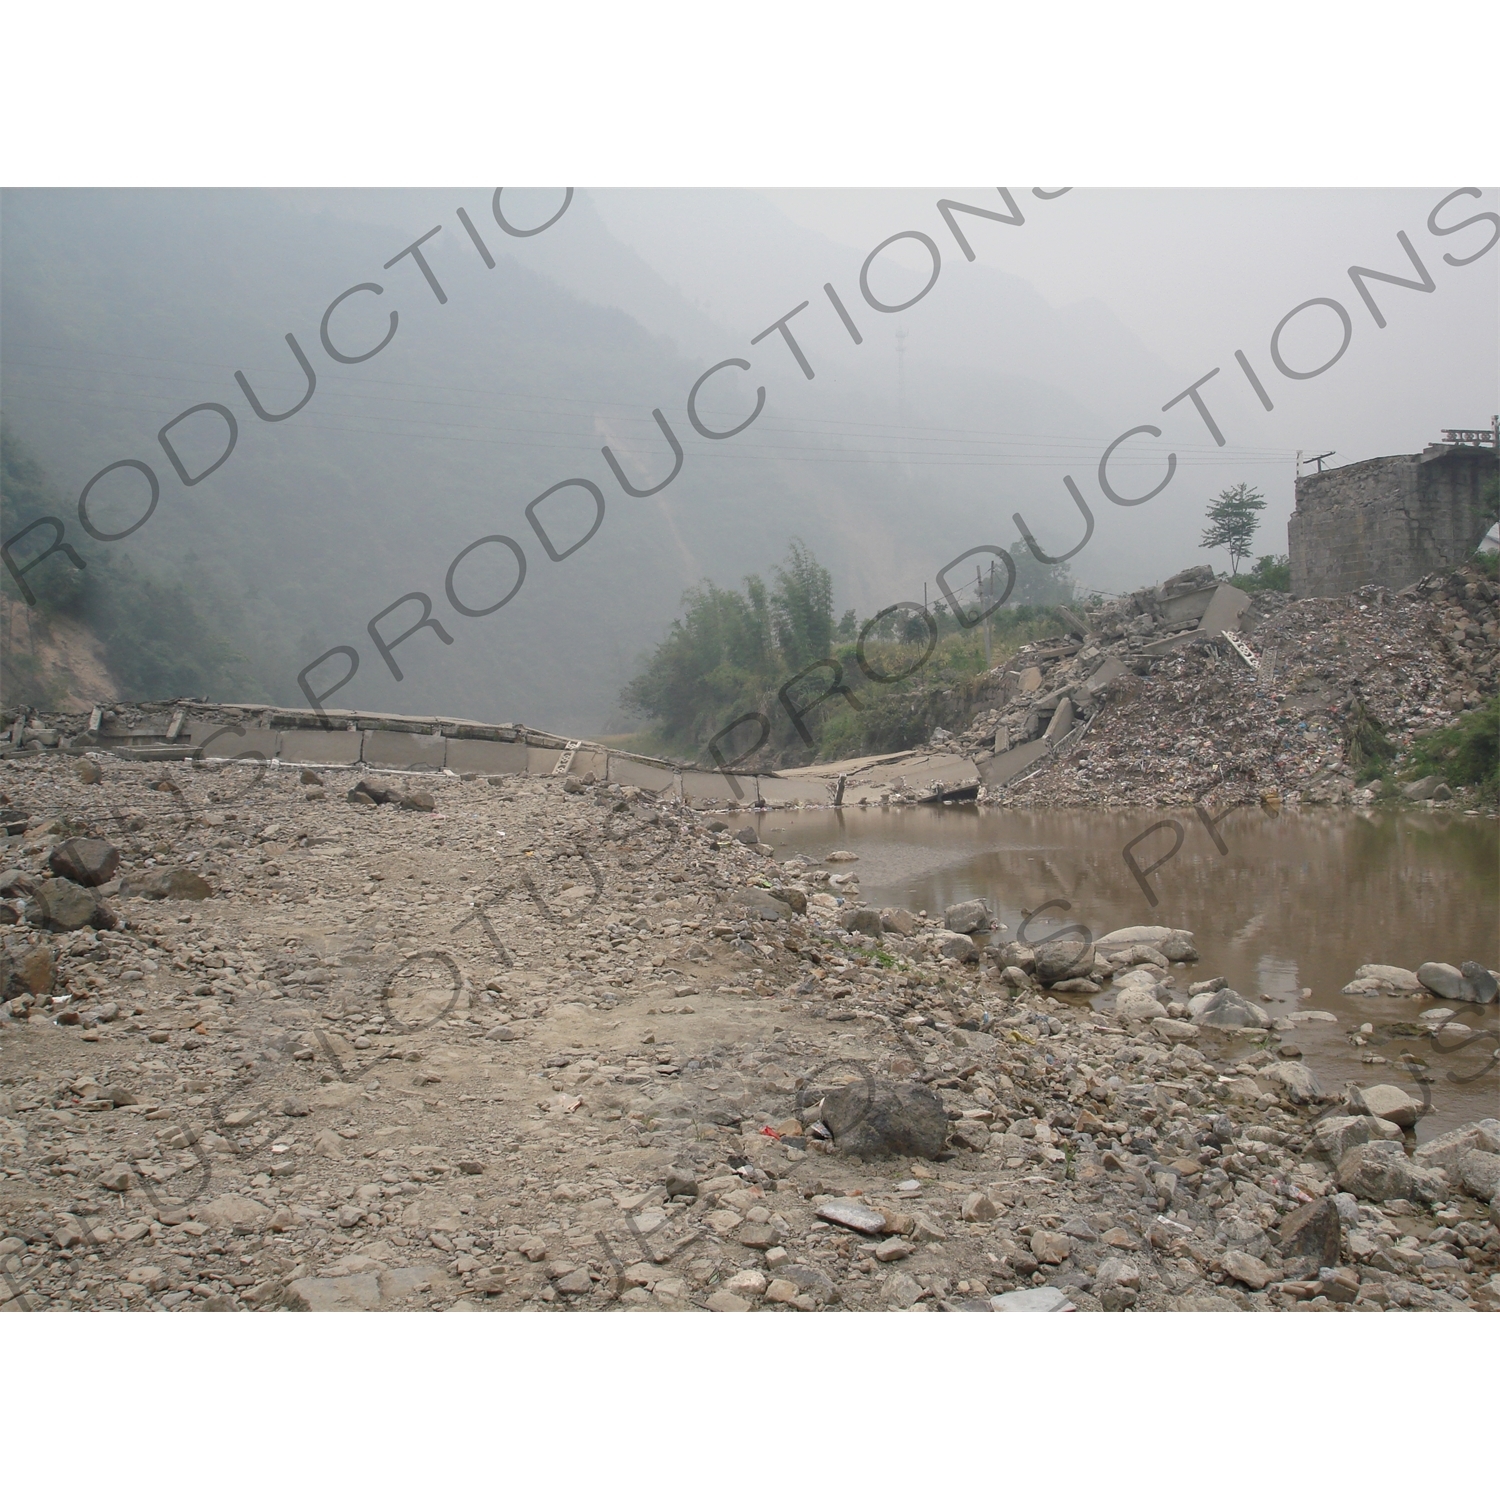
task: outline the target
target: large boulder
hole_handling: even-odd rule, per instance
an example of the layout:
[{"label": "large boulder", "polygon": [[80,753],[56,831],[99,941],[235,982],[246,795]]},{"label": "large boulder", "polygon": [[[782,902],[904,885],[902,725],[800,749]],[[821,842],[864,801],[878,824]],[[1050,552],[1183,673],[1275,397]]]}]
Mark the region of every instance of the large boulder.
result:
[{"label": "large boulder", "polygon": [[1140,986],[1132,986],[1121,990],[1114,1011],[1115,1019],[1121,1022],[1144,1022],[1167,1017],[1167,1011],[1151,990]]},{"label": "large boulder", "polygon": [[1337,1181],[1341,1189],[1372,1201],[1382,1202],[1393,1199],[1423,1202],[1443,1201],[1449,1193],[1448,1179],[1444,1171],[1416,1165],[1408,1159],[1401,1142],[1384,1140],[1357,1146],[1345,1153],[1338,1166]]},{"label": "large boulder", "polygon": [[1229,989],[1220,990],[1194,997],[1189,1001],[1189,1015],[1198,1025],[1226,1029],[1264,1029],[1270,1026],[1269,1014],[1259,1006]]},{"label": "large boulder", "polygon": [[935,1160],[945,1151],[949,1126],[941,1099],[931,1090],[919,1085],[896,1085],[864,1081],[830,1092],[822,1101],[821,1117],[843,1153],[867,1160],[896,1156],[911,1156]]},{"label": "large boulder", "polygon": [[1294,1105],[1304,1106],[1316,1103],[1324,1097],[1322,1087],[1314,1073],[1306,1065],[1293,1061],[1282,1061],[1263,1069],[1258,1076],[1262,1081],[1272,1084],[1276,1090]]},{"label": "large boulder", "polygon": [[1356,996],[1415,994],[1424,989],[1415,972],[1392,965],[1368,964],[1358,967],[1354,980],[1343,988],[1342,994]]},{"label": "large boulder", "polygon": [[1315,1274],[1320,1267],[1338,1265],[1341,1247],[1340,1217],[1335,1204],[1328,1198],[1318,1198],[1297,1208],[1287,1215],[1280,1226],[1279,1247],[1285,1261],[1297,1263],[1296,1268]]},{"label": "large boulder", "polygon": [[1475,961],[1467,961],[1461,965],[1460,972],[1466,984],[1460,998],[1469,1003],[1488,1004],[1495,1003],[1500,996],[1500,981],[1494,973]]},{"label": "large boulder", "polygon": [[1441,1168],[1452,1173],[1464,1155],[1472,1150],[1490,1153],[1500,1153],[1500,1120],[1486,1119],[1443,1134],[1418,1146],[1414,1153],[1414,1160],[1424,1166]]},{"label": "large boulder", "polygon": [[1086,977],[1093,968],[1095,953],[1093,943],[1067,938],[1062,938],[1037,945],[1034,952],[1036,978],[1044,985],[1050,985],[1060,980]]},{"label": "large boulder", "polygon": [[1347,1151],[1373,1140],[1401,1140],[1401,1131],[1398,1126],[1366,1114],[1330,1116],[1318,1121],[1314,1128],[1314,1135],[1318,1146],[1336,1166]]},{"label": "large boulder", "polygon": [[980,950],[971,938],[961,933],[950,933],[938,941],[937,949],[939,956],[946,959],[953,959],[963,962],[977,962]]},{"label": "large boulder", "polygon": [[1416,977],[1423,986],[1434,994],[1444,999],[1457,1000],[1462,997],[1464,978],[1458,967],[1438,962],[1425,962],[1416,970]]},{"label": "large boulder", "polygon": [[1350,1090],[1350,1106],[1356,1113],[1365,1113],[1405,1129],[1414,1126],[1423,1111],[1422,1104],[1395,1085],[1380,1084],[1364,1088],[1355,1088]]},{"label": "large boulder", "polygon": [[851,906],[841,911],[839,915],[839,923],[846,931],[879,939],[884,930],[880,914],[877,909]]},{"label": "large boulder", "polygon": [[9,999],[24,994],[50,996],[58,991],[57,951],[52,945],[44,942],[17,954],[0,955],[0,976],[4,976],[0,988],[0,998]]},{"label": "large boulder", "polygon": [[951,931],[963,934],[989,930],[993,923],[993,914],[985,900],[972,900],[949,906],[945,912],[945,926]]},{"label": "large boulder", "polygon": [[1500,1199],[1500,1154],[1486,1151],[1471,1150],[1464,1153],[1458,1162],[1456,1176],[1466,1192],[1488,1203],[1493,1203]]},{"label": "large boulder", "polygon": [[203,876],[185,867],[170,867],[126,876],[121,880],[120,893],[122,897],[138,896],[150,900],[166,899],[200,901],[213,895],[213,888]]},{"label": "large boulder", "polygon": [[108,907],[94,896],[93,892],[66,879],[55,877],[39,883],[28,906],[37,925],[52,931],[73,931],[88,927],[107,930],[116,927],[116,919]]},{"label": "large boulder", "polygon": [[119,851],[105,840],[90,838],[72,838],[53,847],[48,856],[48,864],[54,874],[85,887],[95,887],[104,884],[112,878],[118,867],[120,859]]}]

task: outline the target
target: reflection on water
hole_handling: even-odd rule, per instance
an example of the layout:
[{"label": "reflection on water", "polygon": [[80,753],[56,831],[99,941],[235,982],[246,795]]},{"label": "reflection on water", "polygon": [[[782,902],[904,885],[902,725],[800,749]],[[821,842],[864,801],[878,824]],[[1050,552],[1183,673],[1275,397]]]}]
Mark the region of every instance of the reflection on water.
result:
[{"label": "reflection on water", "polygon": [[[1362,963],[1388,963],[1412,969],[1429,960],[1499,966],[1500,828],[1493,819],[1412,812],[1236,809],[1216,825],[1226,854],[1192,811],[1022,811],[968,806],[767,813],[752,819],[781,860],[799,852],[818,858],[839,847],[855,851],[863,901],[937,913],[956,901],[985,896],[1013,937],[1027,920],[1026,941],[1036,942],[1068,924],[1082,923],[1096,936],[1126,925],[1151,924],[1192,929],[1202,957],[1192,976],[1225,975],[1230,986],[1251,997],[1272,997],[1277,1009],[1300,1007],[1335,1012],[1344,1024],[1302,1027],[1294,1035],[1326,1089],[1388,1081],[1418,1091],[1398,1062],[1404,1049],[1414,1050],[1433,1072],[1436,1113],[1419,1131],[1424,1137],[1465,1119],[1500,1114],[1500,1066],[1475,1080],[1497,1039],[1480,1040],[1450,1057],[1432,1054],[1430,1039],[1388,1039],[1390,1023],[1413,1021],[1438,999],[1348,998],[1339,993]],[[1126,844],[1164,818],[1182,825],[1181,850],[1146,879],[1154,905],[1121,856]],[[1373,1022],[1390,1067],[1362,1066],[1345,1038],[1349,1024]],[[1173,844],[1169,828],[1133,851],[1143,871]],[[1484,1020],[1468,1017],[1470,1026],[1500,1031],[1500,1017],[1491,1006]],[[1449,1082],[1451,1070],[1470,1082]]]}]

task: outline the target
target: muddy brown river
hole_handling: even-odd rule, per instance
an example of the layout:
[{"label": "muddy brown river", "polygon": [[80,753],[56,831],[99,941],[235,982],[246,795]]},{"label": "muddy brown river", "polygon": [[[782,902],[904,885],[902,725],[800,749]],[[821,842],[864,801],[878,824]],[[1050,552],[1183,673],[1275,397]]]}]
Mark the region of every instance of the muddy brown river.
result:
[{"label": "muddy brown river", "polygon": [[[1500,1115],[1500,1015],[1496,1006],[1464,1008],[1434,997],[1347,997],[1340,992],[1363,963],[1386,963],[1414,969],[1427,960],[1500,966],[1500,827],[1493,818],[1397,811],[1235,809],[1216,826],[1217,841],[1193,810],[1033,811],[958,806],[776,812],[752,818],[779,859],[846,849],[860,856],[857,864],[831,867],[858,872],[863,903],[937,913],[958,900],[987,897],[1009,937],[1035,942],[1075,922],[1097,936],[1133,924],[1157,924],[1193,930],[1203,961],[1182,973],[1192,979],[1224,974],[1230,986],[1278,1015],[1300,1008],[1333,1011],[1340,1023],[1307,1025],[1291,1033],[1326,1090],[1350,1083],[1392,1082],[1419,1096],[1424,1088],[1402,1057],[1416,1058],[1434,1109],[1417,1128],[1422,1139],[1471,1119]],[[1175,854],[1138,880],[1123,855],[1130,842],[1163,821],[1179,825],[1183,838]],[[1429,1034],[1403,1035],[1423,1010],[1449,1004],[1472,1031],[1448,1051]],[[1178,830],[1167,825],[1129,850],[1141,872],[1173,850]],[[1366,1049],[1352,1046],[1348,1032],[1366,1021],[1376,1028]]]}]

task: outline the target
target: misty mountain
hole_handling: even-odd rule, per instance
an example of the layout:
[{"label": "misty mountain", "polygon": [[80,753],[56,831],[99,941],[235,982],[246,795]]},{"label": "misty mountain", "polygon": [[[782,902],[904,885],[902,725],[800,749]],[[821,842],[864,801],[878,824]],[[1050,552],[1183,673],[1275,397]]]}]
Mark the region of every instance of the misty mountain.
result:
[{"label": "misty mountain", "polygon": [[[766,571],[798,536],[832,569],[837,608],[868,613],[929,588],[940,565],[977,544],[1016,545],[1011,510],[1024,509],[1044,546],[1073,546],[1082,525],[1060,482],[1065,470],[1088,480],[1104,442],[1181,387],[1103,306],[1052,309],[1024,283],[942,246],[943,272],[929,297],[896,317],[872,311],[859,297],[860,253],[790,223],[768,200],[750,192],[578,193],[555,225],[531,238],[510,238],[497,227],[486,190],[421,191],[77,190],[6,192],[0,231],[0,403],[12,428],[70,498],[106,464],[142,459],[162,480],[156,513],[126,540],[104,544],[82,537],[70,499],[69,542],[181,570],[187,557],[211,558],[224,614],[273,698],[298,703],[297,669],[337,645],[359,651],[359,675],[330,702],[351,707],[509,719],[598,733],[640,654],[658,639],[689,585]],[[527,556],[526,582],[498,613],[465,619],[444,598],[449,563],[475,540],[509,535]],[[1196,560],[1190,536],[1158,565],[1140,517],[1096,505],[1100,534],[1073,567],[1078,577],[1122,586]],[[233,454],[198,484],[183,485],[156,439],[157,430],[199,402],[227,406],[239,427]],[[550,561],[524,513],[536,496],[573,477],[599,486],[606,510],[596,535],[562,562]],[[423,627],[394,651],[403,680],[389,671],[365,627],[375,614],[419,591],[454,643]],[[145,481],[121,469],[96,486],[89,507],[98,530],[121,531],[143,514]],[[753,368],[718,373],[702,398],[702,419],[726,429],[746,417],[764,385],[765,411],[743,435],[720,442],[700,437],[687,422],[686,394],[709,364],[735,357]],[[509,551],[491,543],[466,560],[457,587],[474,604],[500,598],[516,579]],[[171,431],[190,477],[214,462],[226,444],[223,418],[200,411]],[[546,522],[562,552],[594,524],[595,503],[577,486],[547,501]],[[322,347],[318,329],[331,300],[361,282],[385,289],[350,297],[334,316],[340,346],[363,351],[397,329],[381,353],[360,364],[338,364]],[[646,491],[669,474],[673,456],[651,413],[659,407],[684,451],[678,478],[645,499],[627,495],[600,452],[608,444],[632,486]],[[312,398],[286,421],[260,421],[234,379],[240,370],[268,412],[290,409],[308,390],[285,335],[292,333],[317,376]],[[778,333],[751,348],[747,340],[805,299],[812,305],[791,326],[818,378],[808,381]],[[560,192],[505,195],[513,224],[539,224],[559,207]],[[926,274],[894,259],[871,278],[892,302],[920,289]],[[821,293],[833,281],[866,340],[856,347]],[[387,640],[416,625],[422,611],[409,601],[380,627]],[[395,257],[438,224],[421,250],[446,299],[440,303],[413,256]],[[462,203],[485,246],[491,269],[454,214]],[[30,576],[38,587],[66,562],[55,556]],[[337,660],[320,670],[320,685],[342,675]]]}]

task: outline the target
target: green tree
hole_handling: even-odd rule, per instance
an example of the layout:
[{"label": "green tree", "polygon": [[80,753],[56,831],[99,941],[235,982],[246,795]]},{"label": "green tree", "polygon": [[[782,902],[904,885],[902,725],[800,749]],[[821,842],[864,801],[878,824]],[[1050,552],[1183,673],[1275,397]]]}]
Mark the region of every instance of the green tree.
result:
[{"label": "green tree", "polygon": [[1265,499],[1247,484],[1242,483],[1222,490],[1216,500],[1209,504],[1206,514],[1209,524],[1199,545],[1204,548],[1224,547],[1231,553],[1232,574],[1237,574],[1240,561],[1251,555],[1251,542],[1259,524],[1259,512],[1265,508]]},{"label": "green tree", "polygon": [[1265,591],[1291,592],[1291,579],[1289,558],[1287,554],[1275,555],[1267,554],[1259,557],[1254,565],[1242,579],[1242,587],[1250,592]]}]

